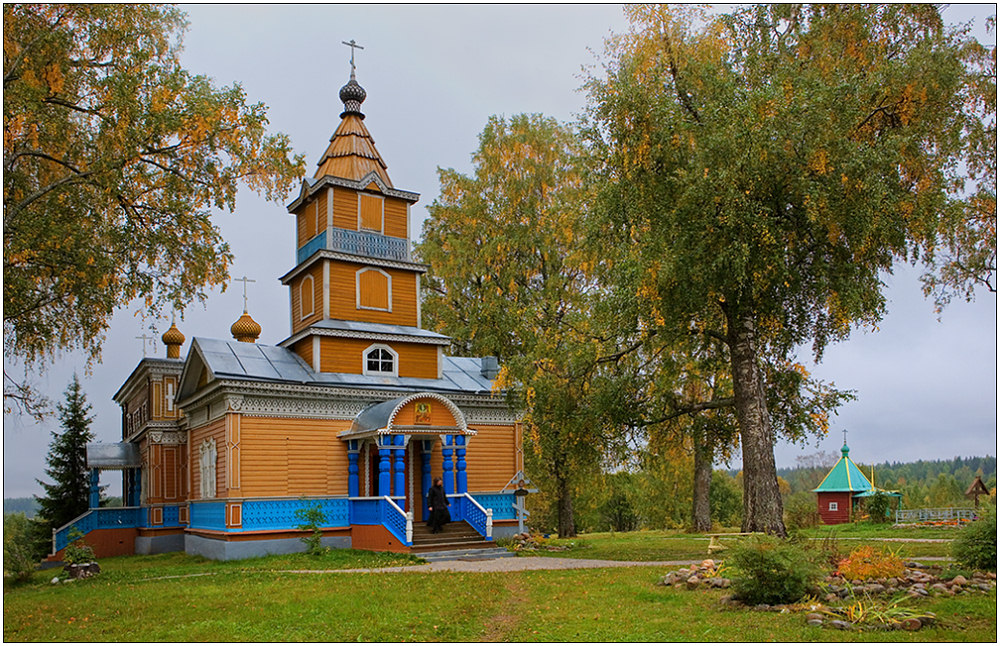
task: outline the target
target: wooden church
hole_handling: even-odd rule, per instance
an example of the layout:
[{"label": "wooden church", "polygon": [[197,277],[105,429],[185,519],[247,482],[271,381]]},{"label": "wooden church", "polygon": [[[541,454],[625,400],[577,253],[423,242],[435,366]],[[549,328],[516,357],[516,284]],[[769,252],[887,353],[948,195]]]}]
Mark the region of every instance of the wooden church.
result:
[{"label": "wooden church", "polygon": [[847,444],[845,430],[845,440],[841,450],[841,457],[826,475],[817,488],[813,490],[817,495],[818,514],[822,523],[828,525],[847,523],[856,520],[859,511],[866,500],[877,494],[883,494],[900,501],[902,496],[898,492],[879,489],[874,484],[849,457],[850,450]]},{"label": "wooden church", "polygon": [[[100,555],[184,551],[220,560],[302,550],[299,509],[316,506],[324,512],[323,541],[328,546],[404,552],[492,546],[492,538],[516,531],[514,488],[522,478],[521,424],[492,383],[498,372],[497,359],[447,356],[448,337],[421,328],[420,281],[427,268],[411,259],[409,210],[419,194],[395,188],[360,111],[367,94],[356,79],[352,57],[351,78],[338,94],[344,105],[338,125],[313,177],[305,180],[288,210],[295,220],[295,264],[280,280],[289,290],[290,336],[274,346],[255,343],[262,330],[247,311],[231,326],[232,339],[193,338],[183,357],[184,336],[174,324],[163,336],[166,358],[144,358],[113,397],[122,409],[122,442],[89,446],[88,461],[93,471],[92,510],[73,523]],[[443,477],[453,520],[444,535],[427,535],[425,495],[435,477]],[[125,508],[97,508],[98,470],[122,470]],[[66,543],[69,525],[54,535],[54,559]]]}]

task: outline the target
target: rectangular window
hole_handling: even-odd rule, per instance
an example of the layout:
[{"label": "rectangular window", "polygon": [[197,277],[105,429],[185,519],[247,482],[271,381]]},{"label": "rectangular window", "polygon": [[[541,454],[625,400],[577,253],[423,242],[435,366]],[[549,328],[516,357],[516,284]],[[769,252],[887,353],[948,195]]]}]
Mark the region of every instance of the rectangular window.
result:
[{"label": "rectangular window", "polygon": [[838,503],[836,502],[830,502],[829,505],[828,510],[831,511],[838,511]]},{"label": "rectangular window", "polygon": [[359,194],[359,230],[383,233],[383,212],[384,202],[382,197],[364,194]]}]

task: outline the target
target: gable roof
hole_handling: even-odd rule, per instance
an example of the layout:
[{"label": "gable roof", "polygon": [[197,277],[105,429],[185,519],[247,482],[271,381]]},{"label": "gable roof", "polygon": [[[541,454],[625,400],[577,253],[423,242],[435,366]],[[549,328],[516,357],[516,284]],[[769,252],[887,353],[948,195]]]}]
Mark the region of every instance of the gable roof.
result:
[{"label": "gable roof", "polygon": [[849,448],[845,442],[841,450],[842,456],[821,482],[819,486],[812,491],[816,492],[865,492],[872,491],[874,487],[857,466],[849,457]]}]

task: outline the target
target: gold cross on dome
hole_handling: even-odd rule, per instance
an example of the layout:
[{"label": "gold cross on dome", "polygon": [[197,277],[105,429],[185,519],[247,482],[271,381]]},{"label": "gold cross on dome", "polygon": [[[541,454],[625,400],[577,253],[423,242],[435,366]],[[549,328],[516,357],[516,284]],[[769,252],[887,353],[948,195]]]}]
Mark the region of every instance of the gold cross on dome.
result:
[{"label": "gold cross on dome", "polygon": [[346,45],[352,48],[351,57],[351,74],[353,79],[355,72],[355,60],[354,62],[355,49],[364,49],[364,47],[360,45],[359,46],[353,38],[349,41],[342,41],[342,44]]},{"label": "gold cross on dome", "polygon": [[257,280],[250,279],[245,275],[240,278],[234,279],[234,282],[243,282],[243,290],[244,310],[245,314],[248,310],[247,303],[247,283],[255,283]]}]

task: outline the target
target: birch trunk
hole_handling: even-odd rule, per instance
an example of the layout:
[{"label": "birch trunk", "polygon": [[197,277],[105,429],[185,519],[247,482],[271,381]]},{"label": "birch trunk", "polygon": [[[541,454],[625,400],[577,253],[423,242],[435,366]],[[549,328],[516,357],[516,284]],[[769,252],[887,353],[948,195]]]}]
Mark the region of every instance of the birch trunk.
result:
[{"label": "birch trunk", "polygon": [[707,439],[707,433],[703,430],[696,430],[693,435],[694,447],[694,471],[693,494],[693,524],[695,531],[704,532],[711,530],[710,494],[710,489],[712,474],[713,450]]},{"label": "birch trunk", "polygon": [[759,366],[754,320],[750,315],[727,303],[723,308],[726,315],[728,342],[731,360],[735,403],[742,448],[744,500],[742,532],[763,532],[785,536],[782,503],[778,486],[774,456],[774,438],[766,403],[765,386]]}]

